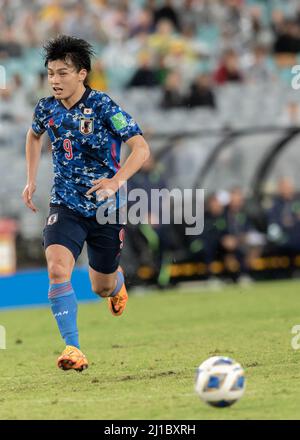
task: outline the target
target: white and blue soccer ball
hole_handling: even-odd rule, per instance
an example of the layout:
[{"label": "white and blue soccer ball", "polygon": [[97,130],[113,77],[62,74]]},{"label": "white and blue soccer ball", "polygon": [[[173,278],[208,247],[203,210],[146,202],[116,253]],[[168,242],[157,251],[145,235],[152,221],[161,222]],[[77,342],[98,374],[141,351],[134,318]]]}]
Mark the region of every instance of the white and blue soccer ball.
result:
[{"label": "white and blue soccer ball", "polygon": [[206,403],[216,407],[227,407],[235,403],[243,396],[245,389],[245,374],[243,369],[240,364],[228,357],[218,356],[214,356],[201,363],[196,372],[195,390],[199,397]]}]

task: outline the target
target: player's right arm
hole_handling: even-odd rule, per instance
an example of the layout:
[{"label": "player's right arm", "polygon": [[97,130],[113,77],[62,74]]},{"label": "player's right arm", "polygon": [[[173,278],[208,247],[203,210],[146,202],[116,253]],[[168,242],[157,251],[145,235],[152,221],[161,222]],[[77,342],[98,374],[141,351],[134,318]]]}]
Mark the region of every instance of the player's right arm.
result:
[{"label": "player's right arm", "polygon": [[42,144],[42,135],[34,132],[32,128],[30,128],[27,133],[26,140],[26,152],[27,174],[27,182],[22,194],[23,200],[27,207],[33,211],[33,212],[37,212],[37,209],[32,201],[32,197],[36,189],[36,180],[39,163],[40,159]]}]

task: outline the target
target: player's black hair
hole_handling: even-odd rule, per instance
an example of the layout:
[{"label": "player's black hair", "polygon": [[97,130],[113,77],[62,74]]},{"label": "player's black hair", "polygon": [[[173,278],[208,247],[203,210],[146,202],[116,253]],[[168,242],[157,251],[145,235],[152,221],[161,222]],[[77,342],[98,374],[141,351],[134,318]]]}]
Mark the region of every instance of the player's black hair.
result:
[{"label": "player's black hair", "polygon": [[66,61],[70,60],[73,64],[78,72],[82,69],[86,69],[88,73],[91,71],[91,58],[95,55],[94,50],[92,46],[86,41],[72,36],[64,35],[60,35],[50,40],[43,46],[44,52],[45,67],[47,67],[49,61],[61,60]]}]

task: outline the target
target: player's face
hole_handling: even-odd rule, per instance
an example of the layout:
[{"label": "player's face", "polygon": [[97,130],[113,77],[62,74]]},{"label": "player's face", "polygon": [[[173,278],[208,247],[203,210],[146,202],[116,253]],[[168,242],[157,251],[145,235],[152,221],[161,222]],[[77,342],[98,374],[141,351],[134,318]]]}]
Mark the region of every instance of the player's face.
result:
[{"label": "player's face", "polygon": [[85,78],[86,78],[87,72],[84,68],[78,72],[75,67],[71,62],[66,62],[62,60],[56,60],[54,61],[49,61],[48,66],[48,81],[51,88],[53,94],[56,99],[65,100],[69,99],[82,85]]}]

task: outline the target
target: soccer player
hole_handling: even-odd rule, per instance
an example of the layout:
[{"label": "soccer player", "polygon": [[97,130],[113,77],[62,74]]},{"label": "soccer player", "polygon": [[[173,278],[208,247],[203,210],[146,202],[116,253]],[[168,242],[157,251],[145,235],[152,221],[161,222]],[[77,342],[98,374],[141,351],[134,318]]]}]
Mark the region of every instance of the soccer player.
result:
[{"label": "soccer player", "polygon": [[[54,183],[51,193],[49,215],[43,232],[44,244],[50,284],[48,296],[53,314],[66,347],[57,362],[58,367],[64,370],[72,369],[80,371],[88,367],[87,359],[80,349],[77,324],[77,306],[76,297],[70,281],[73,269],[85,241],[87,245],[89,265],[89,273],[92,289],[99,296],[108,298],[108,304],[113,316],[120,316],[124,310],[128,299],[122,270],[119,265],[120,253],[123,243],[124,232],[122,223],[108,224],[100,224],[96,218],[97,210],[107,204],[109,210],[118,212],[121,206],[119,194],[120,187],[134,174],[138,171],[149,156],[149,148],[139,127],[127,112],[123,111],[107,94],[88,88],[87,76],[91,69],[91,60],[93,50],[90,44],[84,40],[63,35],[51,40],[44,46],[45,54],[45,66],[48,70],[48,80],[53,96],[41,99],[35,107],[32,126],[26,135],[27,183],[23,192],[24,203],[34,212],[38,211],[32,200],[36,187],[36,180],[41,150],[41,137],[46,130],[51,140],[54,171]],[[131,151],[124,165],[120,167],[120,150],[122,141],[128,145]],[[112,193],[116,195],[117,204],[110,203]]]}]

